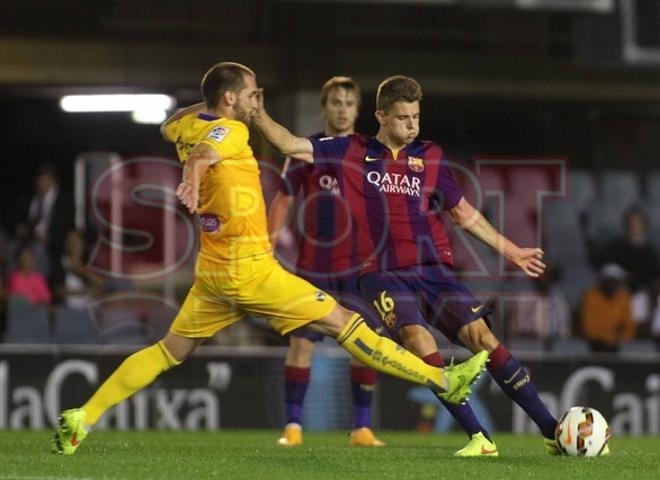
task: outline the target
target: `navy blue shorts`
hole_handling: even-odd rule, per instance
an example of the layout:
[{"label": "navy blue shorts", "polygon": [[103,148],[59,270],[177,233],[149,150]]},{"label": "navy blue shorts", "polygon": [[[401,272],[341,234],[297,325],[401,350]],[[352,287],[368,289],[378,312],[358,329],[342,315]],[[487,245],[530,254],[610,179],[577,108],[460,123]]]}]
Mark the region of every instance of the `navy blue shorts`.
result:
[{"label": "navy blue shorts", "polygon": [[454,343],[460,343],[456,337],[463,326],[483,317],[490,327],[488,315],[492,313],[492,308],[479,302],[468,289],[456,279],[452,269],[445,264],[415,265],[385,272],[374,272],[365,274],[360,278],[359,287],[365,299],[375,306],[384,326],[392,338],[398,341],[400,328],[406,325],[416,324],[426,327],[433,326]]},{"label": "navy blue shorts", "polygon": [[[383,329],[380,319],[372,306],[362,296],[358,286],[358,275],[345,275],[334,278],[311,278],[303,275],[299,275],[320,289],[332,295],[341,305],[362,315],[368,325],[374,330],[381,332]],[[296,337],[304,338],[313,342],[323,341],[324,335],[312,330],[307,327],[302,327],[289,333]]]}]

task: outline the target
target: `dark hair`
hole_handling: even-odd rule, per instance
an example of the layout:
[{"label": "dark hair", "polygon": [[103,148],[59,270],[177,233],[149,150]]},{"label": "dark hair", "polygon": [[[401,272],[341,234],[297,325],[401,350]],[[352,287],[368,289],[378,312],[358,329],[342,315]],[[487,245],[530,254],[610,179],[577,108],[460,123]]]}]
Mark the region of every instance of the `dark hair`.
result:
[{"label": "dark hair", "polygon": [[409,77],[399,75],[386,78],[378,87],[376,99],[376,109],[385,111],[393,104],[398,101],[403,101],[411,103],[417,101],[421,101],[423,96],[421,87],[417,81]]},{"label": "dark hair", "polygon": [[45,175],[49,176],[57,181],[58,181],[58,173],[54,165],[49,163],[45,163],[47,164],[43,164],[39,167],[38,176]]},{"label": "dark hair", "polygon": [[247,74],[256,76],[253,70],[244,65],[233,62],[223,62],[215,65],[208,70],[204,76],[201,83],[201,92],[207,108],[211,109],[216,107],[222,96],[228,89],[239,93],[245,86],[245,81],[244,76]]},{"label": "dark hair", "polygon": [[29,242],[30,241],[24,241],[18,244],[15,253],[16,251],[16,257],[20,257],[21,254],[25,251],[29,252],[33,257],[37,255],[36,254],[33,248]]},{"label": "dark hair", "polygon": [[325,107],[329,95],[331,91],[337,88],[343,88],[354,93],[359,107],[361,100],[361,91],[359,86],[352,78],[345,76],[335,76],[326,81],[321,89],[320,102],[321,106]]}]

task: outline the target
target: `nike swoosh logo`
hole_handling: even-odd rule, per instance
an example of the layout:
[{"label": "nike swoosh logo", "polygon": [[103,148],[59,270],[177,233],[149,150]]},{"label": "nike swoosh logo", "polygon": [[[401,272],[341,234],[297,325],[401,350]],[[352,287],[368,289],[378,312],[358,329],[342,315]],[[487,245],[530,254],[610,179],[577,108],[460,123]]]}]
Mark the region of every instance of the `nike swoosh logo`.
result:
[{"label": "nike swoosh logo", "polygon": [[75,447],[76,446],[78,446],[80,442],[78,441],[77,436],[77,432],[74,432],[74,433],[71,439],[71,445]]},{"label": "nike swoosh logo", "polygon": [[475,307],[471,307],[471,309],[472,313],[476,313],[481,309],[481,305]]},{"label": "nike swoosh logo", "polygon": [[519,367],[516,371],[509,379],[505,379],[504,382],[506,384],[510,384],[514,379],[520,372],[522,368],[523,367]]},{"label": "nike swoosh logo", "polygon": [[370,162],[376,161],[380,160],[380,158],[376,158],[368,156],[366,156],[365,159],[365,161]]},{"label": "nike swoosh logo", "polygon": [[487,455],[497,453],[497,449],[491,450],[486,449],[484,446],[481,446],[481,454],[483,455]]}]

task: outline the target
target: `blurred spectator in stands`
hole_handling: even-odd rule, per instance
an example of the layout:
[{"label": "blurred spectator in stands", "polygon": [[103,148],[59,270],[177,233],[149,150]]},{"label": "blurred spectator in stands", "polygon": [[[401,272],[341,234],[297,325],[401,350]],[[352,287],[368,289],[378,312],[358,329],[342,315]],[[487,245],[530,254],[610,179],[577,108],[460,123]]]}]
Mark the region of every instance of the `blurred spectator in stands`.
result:
[{"label": "blurred spectator in stands", "polygon": [[64,240],[67,231],[74,225],[74,211],[72,198],[60,189],[56,171],[51,165],[44,165],[35,179],[35,191],[27,206],[23,222],[17,228],[17,237],[26,240],[35,240],[45,246],[51,262],[57,262],[63,252]]},{"label": "blurred spectator in stands", "polygon": [[25,245],[19,249],[17,267],[10,272],[7,284],[7,294],[25,297],[30,302],[36,304],[50,304],[53,297],[45,276],[36,270],[36,259],[34,254],[29,246]]},{"label": "blurred spectator in stands", "polygon": [[91,270],[86,265],[86,250],[83,236],[75,230],[69,230],[65,236],[64,252],[61,256],[58,263],[54,263],[53,282],[56,298],[67,307],[73,309],[82,309],[88,306],[92,296],[102,290],[104,283],[103,278]]},{"label": "blurred spectator in stands", "polygon": [[9,249],[9,238],[5,229],[0,226],[0,338],[3,338],[6,325],[6,294],[4,286],[5,286],[7,269],[7,253]]},{"label": "blurred spectator in stands", "polygon": [[650,306],[650,310],[651,312],[649,324],[649,336],[655,340],[657,344],[657,348],[660,349],[660,274],[651,281],[650,298],[651,299]]},{"label": "blurred spectator in stands", "polygon": [[593,351],[604,352],[612,352],[617,351],[620,344],[633,338],[636,331],[636,324],[632,316],[631,297],[625,287],[626,273],[620,265],[610,263],[603,266],[599,272],[599,284],[585,292],[581,312],[581,326],[583,334],[590,343]]},{"label": "blurred spectator in stands", "polygon": [[633,316],[642,330],[647,330],[648,324],[651,314],[650,304],[651,300],[650,296],[651,280],[660,273],[660,261],[657,253],[649,242],[647,229],[648,221],[645,213],[640,207],[632,207],[624,213],[624,236],[607,245],[596,259],[598,268],[607,263],[616,263],[622,266],[627,274],[627,284],[632,295]]},{"label": "blurred spectator in stands", "polygon": [[632,291],[636,291],[641,288],[649,286],[652,278],[660,273],[660,261],[657,253],[649,242],[648,233],[648,222],[645,212],[640,208],[635,206],[626,211],[623,218],[624,236],[613,241],[605,247],[597,259],[598,268],[607,263],[617,263],[628,273],[628,283]]},{"label": "blurred spectator in stands", "polygon": [[6,293],[4,287],[4,277],[0,277],[0,339],[4,337],[4,333],[6,328]]}]

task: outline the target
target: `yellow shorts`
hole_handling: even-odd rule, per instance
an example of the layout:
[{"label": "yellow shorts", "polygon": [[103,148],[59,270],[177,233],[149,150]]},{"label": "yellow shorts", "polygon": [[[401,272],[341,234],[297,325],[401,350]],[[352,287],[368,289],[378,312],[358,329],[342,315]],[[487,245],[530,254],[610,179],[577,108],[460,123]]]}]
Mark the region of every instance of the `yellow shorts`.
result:
[{"label": "yellow shorts", "polygon": [[335,299],[325,292],[315,287],[307,281],[288,272],[274,259],[271,253],[265,253],[242,259],[225,262],[218,262],[199,257],[196,266],[196,279],[170,329],[175,334],[190,338],[205,338],[241,319],[248,313],[268,318],[275,329],[282,335],[328,315],[337,305]]}]

